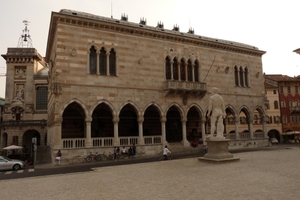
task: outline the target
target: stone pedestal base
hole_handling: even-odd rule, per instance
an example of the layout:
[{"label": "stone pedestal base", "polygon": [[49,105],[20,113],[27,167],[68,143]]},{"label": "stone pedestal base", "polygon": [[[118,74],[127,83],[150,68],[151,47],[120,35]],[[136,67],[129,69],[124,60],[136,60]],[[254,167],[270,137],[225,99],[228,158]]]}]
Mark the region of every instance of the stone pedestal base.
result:
[{"label": "stone pedestal base", "polygon": [[206,140],[208,149],[208,153],[205,154],[204,157],[199,157],[198,160],[200,161],[219,162],[240,161],[239,160],[241,159],[234,157],[230,152],[229,154],[228,145],[229,139],[227,139],[212,137],[213,138],[209,138]]}]

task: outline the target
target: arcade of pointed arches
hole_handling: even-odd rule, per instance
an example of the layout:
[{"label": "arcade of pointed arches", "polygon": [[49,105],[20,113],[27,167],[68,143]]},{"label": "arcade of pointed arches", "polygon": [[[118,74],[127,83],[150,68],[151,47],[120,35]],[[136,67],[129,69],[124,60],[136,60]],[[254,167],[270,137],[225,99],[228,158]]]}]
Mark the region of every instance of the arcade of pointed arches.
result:
[{"label": "arcade of pointed arches", "polygon": [[[60,138],[62,147],[67,148],[102,147],[137,144],[142,145],[161,144],[177,142],[183,142],[183,144],[187,144],[195,138],[204,138],[206,133],[210,131],[210,119],[206,117],[205,112],[199,105],[195,104],[190,105],[187,110],[184,110],[181,105],[174,103],[169,105],[169,107],[165,110],[155,102],[151,102],[142,109],[131,101],[124,102],[118,110],[108,101],[104,100],[100,101],[88,110],[84,103],[77,99],[73,99],[66,103],[62,108],[60,113],[62,117]],[[242,106],[238,112],[230,105],[226,105],[226,111],[227,115],[224,120],[225,130],[224,136],[229,139],[247,139],[264,138],[268,137],[264,133],[266,121],[266,115],[263,110],[258,106],[253,112],[247,106]],[[254,129],[253,124],[254,118],[258,123],[259,127]]]}]

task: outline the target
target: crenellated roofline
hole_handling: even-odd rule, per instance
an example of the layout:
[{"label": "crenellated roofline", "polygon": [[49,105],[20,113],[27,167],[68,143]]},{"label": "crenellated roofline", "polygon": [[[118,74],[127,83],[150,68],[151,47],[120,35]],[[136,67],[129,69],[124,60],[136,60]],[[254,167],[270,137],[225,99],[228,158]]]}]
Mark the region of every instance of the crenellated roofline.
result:
[{"label": "crenellated roofline", "polygon": [[174,30],[168,30],[163,28],[157,27],[148,26],[144,24],[134,23],[123,20],[116,19],[99,16],[82,12],[71,10],[63,9],[59,12],[52,12],[50,25],[49,29],[47,46],[46,53],[46,62],[49,62],[49,57],[57,27],[57,23],[62,23],[71,25],[84,27],[94,29],[98,29],[115,32],[158,39],[167,40],[171,42],[179,42],[199,46],[233,52],[238,53],[246,54],[256,56],[261,56],[267,52],[261,51],[256,47],[241,43],[218,39],[195,35],[192,33],[184,33]]}]

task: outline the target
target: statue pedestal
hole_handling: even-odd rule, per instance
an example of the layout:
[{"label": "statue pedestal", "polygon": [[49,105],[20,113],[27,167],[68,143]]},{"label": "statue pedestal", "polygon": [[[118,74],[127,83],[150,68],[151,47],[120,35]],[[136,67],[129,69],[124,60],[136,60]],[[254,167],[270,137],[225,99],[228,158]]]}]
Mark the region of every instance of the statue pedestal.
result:
[{"label": "statue pedestal", "polygon": [[216,137],[212,137],[206,139],[208,150],[208,152],[203,156],[205,157],[199,157],[198,160],[201,161],[205,161],[218,163],[221,162],[238,161],[241,159],[239,158],[234,157],[230,152],[229,154],[228,145],[229,139],[220,138]]}]

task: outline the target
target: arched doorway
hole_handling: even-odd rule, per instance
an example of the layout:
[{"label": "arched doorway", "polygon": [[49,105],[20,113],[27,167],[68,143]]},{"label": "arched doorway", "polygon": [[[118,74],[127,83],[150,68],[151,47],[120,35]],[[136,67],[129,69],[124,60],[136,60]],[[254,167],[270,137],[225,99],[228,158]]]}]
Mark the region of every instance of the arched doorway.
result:
[{"label": "arched doorway", "polygon": [[69,105],[66,108],[63,113],[62,132],[62,138],[84,138],[85,136],[85,115],[84,111],[80,105],[78,103],[74,102]]},{"label": "arched doorway", "polygon": [[180,112],[179,112],[177,107],[176,106],[172,106],[168,111],[167,114],[166,119],[167,117],[166,126],[166,138],[167,142],[181,142],[182,140],[182,125]]},{"label": "arched doorway", "polygon": [[92,116],[91,131],[91,137],[114,137],[113,117],[112,112],[112,111],[108,105],[104,103],[102,103],[98,105],[93,112]]},{"label": "arched doorway", "polygon": [[202,141],[202,137],[201,120],[202,122],[199,112],[199,110],[194,106],[190,108],[187,114],[187,121],[186,125],[187,135],[187,140],[190,142],[198,140]]},{"label": "arched doorway", "polygon": [[144,114],[143,131],[143,135],[146,136],[162,135],[161,131],[161,127],[160,116],[159,112],[156,106],[152,105],[146,109],[146,110]]},{"label": "arched doorway", "polygon": [[41,144],[41,138],[40,133],[36,130],[28,130],[24,133],[23,138],[23,147],[26,148],[31,148],[32,144],[32,138],[36,138],[37,146],[40,146]]},{"label": "arched doorway", "polygon": [[120,137],[125,136],[138,136],[139,134],[138,129],[137,112],[135,108],[130,104],[127,104],[121,109],[119,117],[119,128],[118,126],[119,135]]}]

